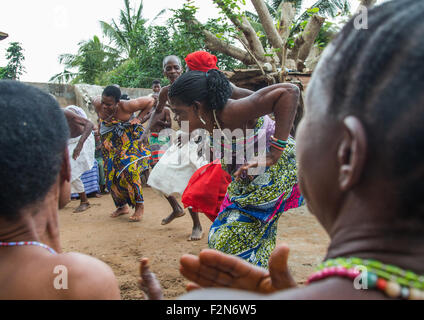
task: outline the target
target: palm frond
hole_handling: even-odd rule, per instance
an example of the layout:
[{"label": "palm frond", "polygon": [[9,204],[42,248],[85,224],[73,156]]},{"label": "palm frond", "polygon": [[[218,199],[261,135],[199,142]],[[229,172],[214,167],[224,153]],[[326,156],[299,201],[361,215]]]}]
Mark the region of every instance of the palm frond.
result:
[{"label": "palm frond", "polygon": [[72,64],[72,60],[73,62],[75,59],[75,55],[71,54],[61,54],[58,59],[60,64],[65,64],[63,65],[68,66]]},{"label": "palm frond", "polygon": [[261,23],[260,22],[259,18],[257,14],[249,11],[247,11],[243,14],[245,14],[246,18],[249,18],[247,19],[251,22]]},{"label": "palm frond", "polygon": [[308,20],[310,15],[308,11],[310,9],[319,8],[319,14],[323,16],[336,17],[339,13],[343,15],[350,13],[350,5],[349,0],[318,0],[309,8],[304,12],[297,18],[291,31],[291,35],[292,35],[300,31],[302,22]]},{"label": "palm frond", "polygon": [[281,9],[281,7],[283,3],[287,3],[288,2],[292,3],[297,12],[299,12],[301,9],[303,0],[267,0],[268,4],[276,11],[282,10]]},{"label": "palm frond", "polygon": [[163,9],[151,20],[150,21],[149,26],[152,25],[153,21],[154,22],[167,11],[167,9]]},{"label": "palm frond", "polygon": [[143,4],[143,0],[141,0],[140,3],[140,4],[137,11],[136,18],[138,20],[142,18]]},{"label": "palm frond", "polygon": [[63,72],[56,74],[49,79],[49,82],[62,84],[63,83],[68,83],[76,77],[78,76],[78,73],[72,72],[68,70],[65,69]]}]

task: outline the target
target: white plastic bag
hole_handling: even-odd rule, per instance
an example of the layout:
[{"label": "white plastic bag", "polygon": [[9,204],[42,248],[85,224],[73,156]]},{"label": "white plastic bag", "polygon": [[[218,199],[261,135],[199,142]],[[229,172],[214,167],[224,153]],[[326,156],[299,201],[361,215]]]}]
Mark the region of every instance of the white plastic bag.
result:
[{"label": "white plastic bag", "polygon": [[[197,169],[208,163],[205,155],[198,155],[199,145],[192,139],[180,146],[177,141],[179,136],[182,142],[184,141],[183,136],[188,134],[180,131],[177,134],[177,138],[161,158],[150,173],[147,184],[158,191],[159,191],[167,196],[174,195],[182,195],[191,177]],[[186,141],[188,140],[186,135]]]}]

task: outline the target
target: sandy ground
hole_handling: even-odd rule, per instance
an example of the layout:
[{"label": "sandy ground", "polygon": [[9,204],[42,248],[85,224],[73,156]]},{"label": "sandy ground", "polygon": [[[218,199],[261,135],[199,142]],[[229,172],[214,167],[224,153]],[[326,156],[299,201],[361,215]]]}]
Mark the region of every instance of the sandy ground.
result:
[{"label": "sandy ground", "polygon": [[[61,239],[64,251],[74,251],[84,253],[95,257],[107,263],[113,270],[118,279],[123,299],[144,299],[144,294],[137,288],[138,269],[139,265],[138,260],[142,257],[150,258],[151,267],[160,281],[163,289],[165,299],[174,299],[185,292],[186,279],[179,274],[179,259],[184,253],[198,254],[200,250],[207,247],[207,235],[211,222],[202,214],[200,218],[205,234],[202,240],[194,242],[187,240],[191,232],[192,222],[187,209],[186,215],[165,226],[160,225],[161,220],[170,213],[170,206],[166,200],[150,188],[144,188],[145,204],[145,214],[143,220],[138,223],[128,223],[128,215],[113,219],[108,216],[114,211],[114,205],[110,195],[105,195],[101,198],[90,198],[92,207],[83,213],[75,213],[71,212],[78,206],[79,201],[71,201],[60,213]],[[324,257],[329,240],[325,232],[312,215],[304,207],[286,212],[279,220],[277,243],[286,242],[291,248],[289,266],[295,279],[302,286],[309,275],[313,272],[315,267]]]}]

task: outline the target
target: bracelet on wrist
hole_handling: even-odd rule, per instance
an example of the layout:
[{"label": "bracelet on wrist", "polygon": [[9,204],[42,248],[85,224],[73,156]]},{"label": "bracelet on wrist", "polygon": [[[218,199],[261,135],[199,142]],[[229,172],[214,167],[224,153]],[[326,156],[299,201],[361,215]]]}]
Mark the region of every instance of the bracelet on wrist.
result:
[{"label": "bracelet on wrist", "polygon": [[288,142],[286,141],[277,139],[272,135],[270,138],[270,143],[275,145],[281,148],[285,148],[287,146]]},{"label": "bracelet on wrist", "polygon": [[286,149],[283,147],[278,146],[275,144],[271,143],[271,145],[270,146],[278,150],[283,151]]}]

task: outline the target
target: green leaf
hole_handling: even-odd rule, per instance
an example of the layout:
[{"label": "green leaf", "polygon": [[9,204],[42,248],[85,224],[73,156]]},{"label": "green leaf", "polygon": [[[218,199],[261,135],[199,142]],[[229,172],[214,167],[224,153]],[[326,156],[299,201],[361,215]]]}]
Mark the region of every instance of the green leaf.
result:
[{"label": "green leaf", "polygon": [[311,8],[307,10],[308,13],[315,14],[319,12],[321,10],[317,7],[313,7],[315,8]]}]

